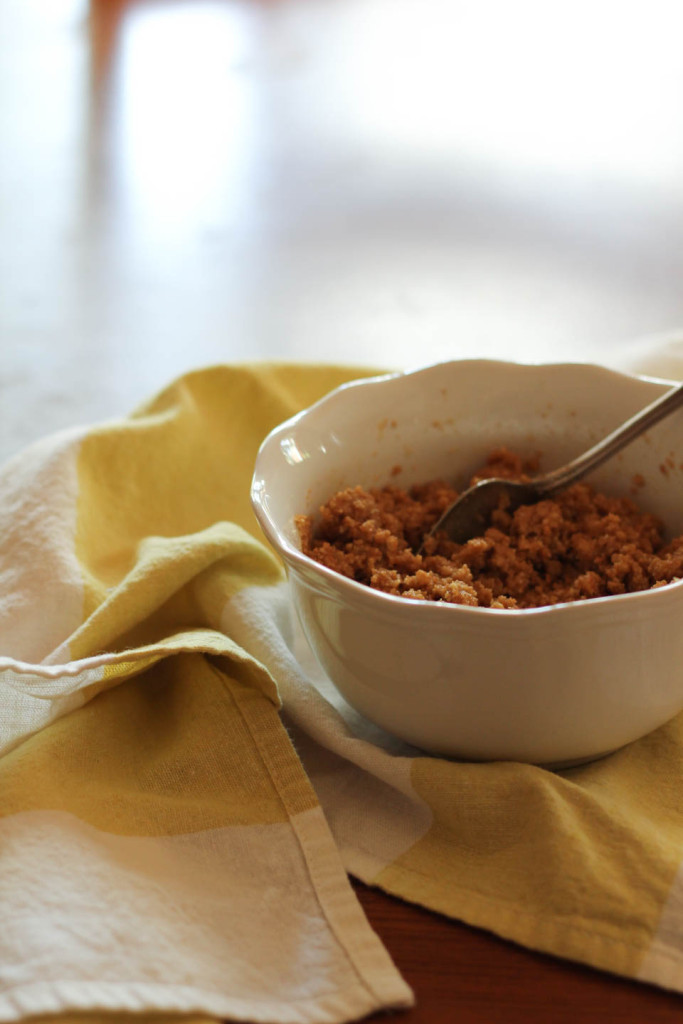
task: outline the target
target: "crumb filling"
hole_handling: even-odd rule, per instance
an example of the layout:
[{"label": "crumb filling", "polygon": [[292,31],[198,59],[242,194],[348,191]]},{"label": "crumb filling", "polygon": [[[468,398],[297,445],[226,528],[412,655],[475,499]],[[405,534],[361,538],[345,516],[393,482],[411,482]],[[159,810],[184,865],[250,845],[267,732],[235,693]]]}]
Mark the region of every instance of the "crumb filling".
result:
[{"label": "crumb filling", "polygon": [[[529,608],[645,590],[667,584],[683,576],[683,535],[665,545],[662,524],[654,515],[641,511],[631,499],[608,497],[585,483],[576,483],[554,497],[508,512],[503,501],[494,512],[485,534],[458,545],[443,535],[425,536],[459,492],[439,478],[405,490],[392,484],[379,488],[349,487],[333,495],[321,509],[316,523],[310,515],[295,518],[304,553],[334,571],[380,591],[409,598],[491,608]],[[494,476],[527,481],[537,466],[502,447],[494,451],[469,484]],[[424,540],[423,554],[416,552]]]}]

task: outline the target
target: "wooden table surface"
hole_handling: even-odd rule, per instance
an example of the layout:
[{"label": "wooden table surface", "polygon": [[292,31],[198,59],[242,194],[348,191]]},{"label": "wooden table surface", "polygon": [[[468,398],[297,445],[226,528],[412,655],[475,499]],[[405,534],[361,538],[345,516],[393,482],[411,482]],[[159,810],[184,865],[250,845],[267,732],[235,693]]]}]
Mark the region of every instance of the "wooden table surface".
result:
[{"label": "wooden table surface", "polygon": [[[611,1022],[622,1024],[672,1024],[681,1020],[683,1004],[682,996],[611,976],[519,947],[484,932],[407,904],[355,882],[355,888],[369,918],[417,998],[415,1008],[393,1015],[397,1024],[479,1024],[603,1024]],[[383,1014],[372,1017],[380,1024]]]},{"label": "wooden table surface", "polygon": [[[50,430],[124,413],[176,375],[200,364],[245,359],[296,359],[402,366],[471,355],[524,360],[613,359],[632,338],[683,326],[683,163],[681,10],[666,2],[553,5],[534,0],[144,0],[4,0],[0,6],[0,337],[0,459]],[[395,1019],[411,1022],[674,1021],[683,1016],[683,999],[522,950],[484,933],[411,907],[358,885],[360,901],[419,999],[417,1008]]]}]

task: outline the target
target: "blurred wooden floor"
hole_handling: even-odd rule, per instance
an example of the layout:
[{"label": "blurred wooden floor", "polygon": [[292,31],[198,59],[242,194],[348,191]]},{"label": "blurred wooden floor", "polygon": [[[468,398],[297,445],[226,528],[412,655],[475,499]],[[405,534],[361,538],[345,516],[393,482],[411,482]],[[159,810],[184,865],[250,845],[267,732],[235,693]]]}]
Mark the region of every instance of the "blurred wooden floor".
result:
[{"label": "blurred wooden floor", "polygon": [[[179,373],[202,364],[255,358],[354,362],[397,367],[471,355],[527,360],[610,359],[628,339],[683,326],[683,65],[680,55],[683,8],[671,2],[548,4],[538,0],[201,0],[2,0],[0,21],[0,459],[53,429],[122,414]],[[418,1008],[396,1019],[407,1022],[675,1021],[682,1013],[681,999],[548,960],[358,887],[362,901],[418,995]]]},{"label": "blurred wooden floor", "polygon": [[683,10],[667,0],[629,4],[581,0],[560,9],[538,0],[183,0],[3,0],[0,9],[0,458],[50,429],[125,412],[180,372],[203,363],[254,358],[310,359],[401,366],[472,354],[531,360],[602,357],[633,337],[683,325],[683,161],[681,33]]}]

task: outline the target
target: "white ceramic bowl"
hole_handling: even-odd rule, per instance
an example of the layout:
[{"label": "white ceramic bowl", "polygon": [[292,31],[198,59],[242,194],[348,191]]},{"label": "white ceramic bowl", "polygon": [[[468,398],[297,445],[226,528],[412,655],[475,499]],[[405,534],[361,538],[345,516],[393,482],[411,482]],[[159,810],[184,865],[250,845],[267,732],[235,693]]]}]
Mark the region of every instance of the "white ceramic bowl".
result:
[{"label": "white ceramic bowl", "polygon": [[[430,366],[414,372],[377,377],[343,386],[271,433],[258,452],[251,497],[263,531],[287,564],[293,597],[307,637],[325,672],[352,706],[388,731],[431,753],[473,760],[514,760],[555,765],[594,759],[644,735],[683,710],[683,581],[645,592],[526,610],[493,610],[411,600],[377,592],[330,571],[302,554],[294,519],[298,513],[313,514],[333,493],[348,485],[410,484],[441,475],[461,484],[495,446],[503,444],[523,454],[541,451],[544,471],[565,463],[663,392],[672,383],[623,375],[592,365],[525,365],[486,361],[459,361]],[[683,411],[659,424],[588,478],[610,494],[629,494],[636,473],[646,480],[638,495],[639,504],[662,517],[672,537],[683,531]]]}]

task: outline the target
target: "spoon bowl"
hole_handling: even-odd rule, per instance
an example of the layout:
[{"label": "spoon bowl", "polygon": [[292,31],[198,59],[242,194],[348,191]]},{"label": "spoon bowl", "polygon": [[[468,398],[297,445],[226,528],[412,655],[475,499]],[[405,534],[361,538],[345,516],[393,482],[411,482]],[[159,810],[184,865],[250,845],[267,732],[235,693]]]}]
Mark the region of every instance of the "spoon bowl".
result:
[{"label": "spoon bowl", "polygon": [[[599,442],[564,466],[551,472],[523,482],[499,478],[483,480],[464,491],[446,510],[428,533],[428,537],[445,534],[450,540],[461,544],[485,531],[495,510],[504,507],[508,513],[523,505],[533,504],[556,493],[581,478],[621,450],[648,429],[683,405],[683,383],[673,388],[628,419]],[[419,550],[423,550],[424,540]]]}]

